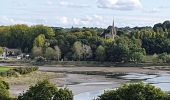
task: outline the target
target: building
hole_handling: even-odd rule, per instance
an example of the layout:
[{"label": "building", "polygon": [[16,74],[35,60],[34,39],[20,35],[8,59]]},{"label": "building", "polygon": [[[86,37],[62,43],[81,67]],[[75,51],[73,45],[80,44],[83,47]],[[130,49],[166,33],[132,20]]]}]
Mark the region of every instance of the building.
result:
[{"label": "building", "polygon": [[115,29],[114,23],[114,19],[113,21],[113,25],[108,27],[108,28],[104,30],[104,31],[101,35],[103,38],[108,39],[113,39],[114,41],[114,39],[117,34],[116,27]]}]

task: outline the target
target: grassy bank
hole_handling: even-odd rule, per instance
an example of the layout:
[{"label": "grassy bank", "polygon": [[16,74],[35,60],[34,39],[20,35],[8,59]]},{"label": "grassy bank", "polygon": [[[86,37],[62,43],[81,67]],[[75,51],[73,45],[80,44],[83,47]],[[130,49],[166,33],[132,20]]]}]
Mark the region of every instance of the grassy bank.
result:
[{"label": "grassy bank", "polygon": [[11,69],[12,69],[12,68],[4,66],[2,67],[0,67],[0,72],[5,72]]},{"label": "grassy bank", "polygon": [[50,79],[64,77],[65,75],[64,74],[60,74],[51,72],[43,72],[38,71],[34,72],[24,75],[17,77],[4,77],[3,79],[11,85],[33,85],[39,81],[45,80],[46,79]]}]

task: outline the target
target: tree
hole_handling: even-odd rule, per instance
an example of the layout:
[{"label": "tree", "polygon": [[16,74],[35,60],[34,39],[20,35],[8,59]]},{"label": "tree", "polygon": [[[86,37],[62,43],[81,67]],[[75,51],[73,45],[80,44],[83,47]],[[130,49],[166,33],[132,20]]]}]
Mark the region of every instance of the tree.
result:
[{"label": "tree", "polygon": [[160,90],[162,89],[157,88],[154,86],[148,84],[140,83],[135,83],[133,84],[126,84],[119,88],[115,90],[108,91],[103,94],[96,99],[97,100],[168,100],[168,95],[164,92]]},{"label": "tree", "polygon": [[34,42],[34,46],[40,47],[44,47],[45,43],[45,35],[41,34],[39,36],[35,38]]},{"label": "tree", "polygon": [[41,34],[43,34],[44,35],[46,39],[50,39],[55,36],[54,30],[52,28],[45,26],[41,25],[38,25],[30,27],[32,29],[30,29],[34,36],[35,37],[36,37]]},{"label": "tree", "polygon": [[60,89],[55,93],[54,100],[73,100],[73,96],[72,91],[68,90],[70,89],[65,88],[64,89]]},{"label": "tree", "polygon": [[53,48],[49,47],[47,49],[46,47],[45,54],[44,55],[46,59],[50,60],[54,60],[57,56],[56,57],[56,52]]},{"label": "tree", "polygon": [[0,54],[3,54],[4,51],[2,47],[0,47]]},{"label": "tree", "polygon": [[96,50],[96,59],[97,61],[101,61],[101,62],[105,60],[106,54],[105,48],[104,47],[100,45],[100,47],[99,45],[97,49]]},{"label": "tree", "polygon": [[73,100],[73,96],[72,92],[67,89],[59,89],[58,91],[58,89],[55,85],[50,83],[49,81],[45,80],[41,82],[38,82],[35,86],[31,86],[28,91],[24,93],[19,95],[18,98],[18,100]]},{"label": "tree", "polygon": [[163,54],[159,54],[158,57],[159,61],[165,63],[166,63],[169,58],[167,53],[161,53]]},{"label": "tree", "polygon": [[131,60],[134,62],[138,62],[137,63],[144,61],[144,57],[145,57],[143,53],[141,52],[131,52],[133,53],[129,56],[131,56]]},{"label": "tree", "polygon": [[122,44],[117,44],[119,45],[113,45],[107,48],[107,58],[109,61],[118,62],[125,62],[129,61],[129,54],[130,50],[129,49],[126,45]]},{"label": "tree", "polygon": [[73,55],[75,60],[81,60],[83,57],[83,50],[82,43],[78,41],[74,43],[73,48],[74,55]]},{"label": "tree", "polygon": [[34,46],[32,50],[32,53],[33,57],[43,56],[43,51],[42,47],[40,47]]},{"label": "tree", "polygon": [[86,60],[92,56],[92,51],[90,46],[86,45],[83,44],[83,59]]},{"label": "tree", "polygon": [[61,56],[61,51],[59,47],[57,46],[54,47],[57,60],[59,61]]}]

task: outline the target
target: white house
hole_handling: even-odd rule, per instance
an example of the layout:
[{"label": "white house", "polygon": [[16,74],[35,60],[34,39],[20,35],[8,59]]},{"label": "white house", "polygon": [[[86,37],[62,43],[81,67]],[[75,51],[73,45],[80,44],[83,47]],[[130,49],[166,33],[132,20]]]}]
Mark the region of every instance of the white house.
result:
[{"label": "white house", "polygon": [[6,56],[6,52],[3,52],[3,54],[0,54],[0,59],[6,59],[7,57]]}]

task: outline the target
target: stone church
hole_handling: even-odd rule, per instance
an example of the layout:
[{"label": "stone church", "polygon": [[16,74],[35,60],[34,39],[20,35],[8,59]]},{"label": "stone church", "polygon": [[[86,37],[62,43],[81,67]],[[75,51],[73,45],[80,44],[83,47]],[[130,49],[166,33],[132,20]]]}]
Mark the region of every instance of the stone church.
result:
[{"label": "stone church", "polygon": [[113,41],[117,33],[116,29],[114,25],[114,19],[113,21],[113,25],[108,27],[108,28],[104,30],[104,31],[101,35],[103,38],[108,39],[113,39]]}]

